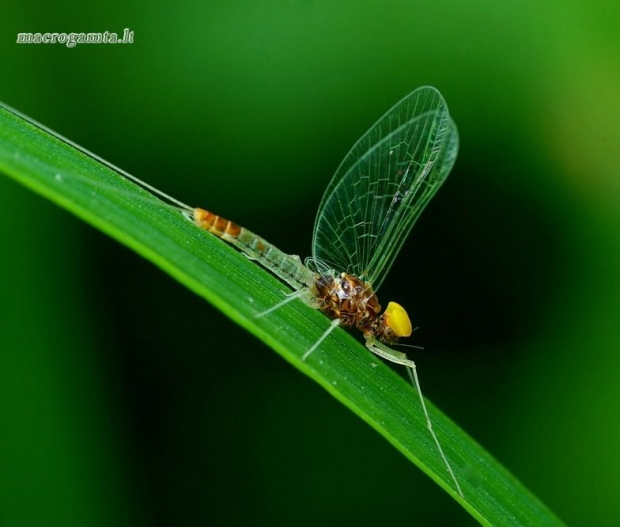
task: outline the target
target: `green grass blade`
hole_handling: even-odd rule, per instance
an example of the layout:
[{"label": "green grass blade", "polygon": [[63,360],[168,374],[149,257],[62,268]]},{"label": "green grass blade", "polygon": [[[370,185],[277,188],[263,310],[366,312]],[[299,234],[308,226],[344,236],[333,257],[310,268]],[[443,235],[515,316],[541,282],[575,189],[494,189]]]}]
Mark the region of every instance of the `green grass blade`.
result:
[{"label": "green grass blade", "polygon": [[288,290],[279,281],[220,240],[197,228],[177,211],[162,207],[160,202],[104,164],[6,108],[0,108],[0,171],[60,205],[134,250],[174,277],[267,344],[294,366],[310,377],[369,424],[455,498],[483,525],[562,525],[561,521],[493,458],[429,402],[428,408],[438,436],[460,482],[465,498],[459,497],[428,433],[418,399],[412,387],[343,330],[337,329],[305,363],[300,357],[322,334],[328,326],[327,318],[296,300],[260,319],[254,316],[280,301]]}]

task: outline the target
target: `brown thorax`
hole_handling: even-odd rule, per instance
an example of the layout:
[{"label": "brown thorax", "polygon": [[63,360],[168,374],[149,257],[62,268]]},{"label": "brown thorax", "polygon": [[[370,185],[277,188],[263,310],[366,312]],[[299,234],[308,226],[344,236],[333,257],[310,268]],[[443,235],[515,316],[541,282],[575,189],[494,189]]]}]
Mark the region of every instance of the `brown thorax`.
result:
[{"label": "brown thorax", "polygon": [[386,323],[384,315],[380,315],[381,307],[376,295],[373,291],[371,285],[352,275],[342,273],[338,276],[328,275],[319,276],[315,283],[317,308],[323,312],[331,319],[340,319],[340,325],[347,328],[355,327],[363,332],[365,336],[377,338],[389,344],[395,342],[398,338]]}]

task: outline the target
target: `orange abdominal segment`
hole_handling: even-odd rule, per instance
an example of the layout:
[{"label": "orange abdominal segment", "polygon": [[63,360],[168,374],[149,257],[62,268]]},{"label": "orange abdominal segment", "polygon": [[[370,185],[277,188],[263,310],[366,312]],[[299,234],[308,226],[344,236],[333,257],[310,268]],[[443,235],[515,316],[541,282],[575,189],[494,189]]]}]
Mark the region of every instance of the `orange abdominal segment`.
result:
[{"label": "orange abdominal segment", "polygon": [[195,208],[193,214],[195,223],[200,227],[219,237],[226,235],[236,239],[239,235],[242,229],[238,225],[211,212],[200,208]]},{"label": "orange abdominal segment", "polygon": [[315,282],[315,274],[302,264],[298,256],[288,255],[278,249],[261,237],[229,220],[223,218],[207,210],[195,207],[192,211],[192,219],[198,227],[211,233],[238,249],[251,259],[256,261],[297,290],[310,287]]}]

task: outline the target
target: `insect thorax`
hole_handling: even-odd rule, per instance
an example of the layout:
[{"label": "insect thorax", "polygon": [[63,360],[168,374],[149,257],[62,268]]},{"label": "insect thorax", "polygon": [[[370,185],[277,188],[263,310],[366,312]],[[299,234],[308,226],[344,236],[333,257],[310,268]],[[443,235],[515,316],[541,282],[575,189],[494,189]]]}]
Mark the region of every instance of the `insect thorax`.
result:
[{"label": "insect thorax", "polygon": [[386,323],[385,314],[381,315],[381,306],[376,295],[372,289],[371,285],[352,275],[344,273],[336,276],[329,274],[320,275],[316,280],[314,286],[316,297],[316,307],[324,313],[331,319],[339,319],[341,326],[348,328],[356,328],[363,332],[365,336],[377,338],[387,343],[394,343],[398,338],[394,332]]}]

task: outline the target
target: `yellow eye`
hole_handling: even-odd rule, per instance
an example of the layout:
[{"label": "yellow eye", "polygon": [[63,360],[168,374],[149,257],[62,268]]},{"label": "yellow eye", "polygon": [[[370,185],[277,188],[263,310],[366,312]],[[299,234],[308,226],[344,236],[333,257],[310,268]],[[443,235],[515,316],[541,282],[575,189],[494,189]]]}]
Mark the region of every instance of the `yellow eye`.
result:
[{"label": "yellow eye", "polygon": [[384,314],[384,319],[387,327],[391,329],[397,337],[409,337],[412,332],[412,326],[407,313],[403,307],[394,302],[390,302],[387,307]]}]

